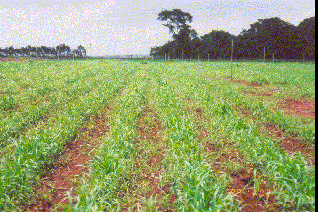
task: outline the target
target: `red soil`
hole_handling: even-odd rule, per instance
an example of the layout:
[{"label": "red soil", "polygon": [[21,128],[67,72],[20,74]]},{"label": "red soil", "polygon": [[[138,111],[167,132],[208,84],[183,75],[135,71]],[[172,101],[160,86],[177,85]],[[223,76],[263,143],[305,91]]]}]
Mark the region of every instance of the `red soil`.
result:
[{"label": "red soil", "polygon": [[[74,181],[78,175],[82,175],[86,171],[85,166],[90,161],[90,152],[94,150],[94,146],[97,145],[95,141],[109,131],[107,123],[107,119],[104,115],[96,116],[93,119],[95,127],[94,129],[90,129],[82,128],[80,135],[85,138],[78,137],[66,145],[64,151],[63,155],[57,155],[58,161],[52,170],[44,176],[35,198],[35,203],[28,208],[25,208],[26,211],[50,211],[54,209],[62,210],[58,205],[64,205],[68,203],[66,192],[71,191],[74,196],[76,183]],[[48,195],[45,199],[41,194]],[[85,146],[89,143],[89,147]]]},{"label": "red soil", "polygon": [[277,138],[282,142],[277,143],[281,148],[290,154],[296,154],[300,151],[306,158],[308,163],[315,165],[315,148],[308,144],[308,143],[297,138],[291,137],[287,135],[281,130],[275,126],[270,124],[265,124],[265,127],[267,131],[271,133],[271,135]]},{"label": "red soil", "polygon": [[229,77],[224,77],[226,78],[222,78],[233,82],[236,84],[241,84],[249,86],[256,88],[260,88],[262,86],[260,85],[256,82],[250,82],[239,79],[234,78],[232,79]]},{"label": "red soil", "polygon": [[[263,180],[260,186],[259,193],[255,193],[253,178],[254,178],[253,167],[249,165],[247,168],[243,168],[236,172],[232,172],[223,165],[226,164],[244,161],[244,157],[234,150],[229,152],[224,152],[216,159],[215,163],[211,164],[213,169],[219,172],[223,172],[228,174],[232,177],[232,182],[228,188],[228,192],[233,196],[241,203],[242,207],[240,211],[245,212],[270,211],[282,211],[276,204],[276,200],[273,194],[270,193],[271,189],[267,186],[266,180]],[[210,152],[219,153],[223,151],[220,146],[211,143],[207,141],[205,144],[205,148]],[[200,129],[199,134],[199,140],[203,141],[202,140],[208,137],[208,131],[204,129]],[[194,113],[199,119],[204,120],[204,115],[201,109],[195,109]],[[225,144],[226,145],[232,145],[230,144]]]},{"label": "red soil", "polygon": [[250,94],[254,96],[264,96],[269,97],[273,95],[272,93],[262,93],[250,91],[246,91],[243,93],[248,94]]},{"label": "red soil", "polygon": [[[171,194],[172,185],[165,185],[161,190],[159,180],[162,170],[162,162],[164,157],[165,151],[160,145],[161,140],[160,133],[162,129],[161,124],[156,117],[155,113],[152,109],[147,106],[146,105],[139,115],[139,121],[137,129],[139,135],[141,140],[146,140],[154,144],[156,152],[150,152],[148,156],[150,156],[147,161],[147,169],[143,169],[143,172],[139,173],[142,176],[138,178],[142,181],[138,184],[145,184],[149,188],[147,194],[137,194],[149,199],[151,196],[157,200],[157,210],[164,212],[173,211],[173,208],[171,206],[168,208],[160,204],[161,201],[164,195],[169,195],[170,197],[169,203],[171,204],[175,201],[176,197],[175,195]],[[137,158],[137,168],[140,168],[140,163],[142,159],[143,154],[141,153]],[[139,211],[142,204],[137,202],[137,206],[132,210]],[[139,149],[143,150],[140,145],[141,141],[137,141],[135,142]],[[129,206],[124,207],[124,211],[128,211]],[[148,117],[152,117],[150,121]]]},{"label": "red soil", "polygon": [[[301,151],[302,155],[306,157],[308,163],[311,164],[315,165],[315,149],[312,145],[305,141],[300,139],[295,136],[290,136],[283,132],[283,131],[272,124],[264,124],[266,131],[270,133],[271,135],[279,140],[278,144],[282,149],[290,154],[296,154]],[[256,119],[255,118],[250,111],[242,107],[238,107],[237,109],[240,110],[243,115],[243,116],[247,116],[252,119]]]},{"label": "red soil", "polygon": [[315,119],[315,102],[313,101],[302,101],[287,99],[283,100],[282,100],[280,104],[280,108],[284,109],[286,112],[287,113],[294,116],[300,116],[307,117],[313,119]]},{"label": "red soil", "polygon": [[[253,180],[254,176],[252,169],[248,170],[243,169],[236,173],[232,173],[231,175],[233,182],[229,190],[232,196],[236,196],[237,200],[238,200],[245,206],[239,210],[243,212],[248,211],[252,212],[261,211],[282,211],[279,207],[275,205],[276,200],[270,189],[265,180],[260,184],[258,194],[254,189],[254,184]],[[268,202],[268,205],[265,203]]]}]

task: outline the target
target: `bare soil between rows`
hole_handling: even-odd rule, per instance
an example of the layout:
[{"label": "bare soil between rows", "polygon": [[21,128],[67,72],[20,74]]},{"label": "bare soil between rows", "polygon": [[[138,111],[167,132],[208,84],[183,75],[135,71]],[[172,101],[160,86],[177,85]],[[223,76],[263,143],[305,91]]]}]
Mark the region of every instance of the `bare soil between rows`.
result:
[{"label": "bare soil between rows", "polygon": [[[296,155],[300,152],[304,156],[305,156],[308,163],[315,165],[315,149],[312,145],[305,141],[296,137],[295,135],[293,136],[288,135],[282,130],[273,124],[265,123],[264,126],[267,132],[272,136],[280,141],[276,143],[282,148],[282,149],[290,154]],[[290,116],[291,115],[301,117],[306,117],[311,119],[315,119],[315,102],[311,101],[299,101],[287,99],[282,101],[278,103],[280,108],[284,108]],[[247,116],[255,120],[255,118],[250,111],[241,107],[242,108],[238,108],[244,116]]]},{"label": "bare soil between rows", "polygon": [[[300,117],[306,117],[311,119],[315,119],[315,101],[303,100],[296,100],[285,98],[287,99],[278,99],[278,100],[277,104],[279,108],[284,110],[286,114],[293,116]],[[246,91],[243,93],[248,94],[255,96],[269,97],[273,96],[273,92],[268,92],[250,91]],[[236,78],[233,82],[246,85],[251,86],[255,88],[259,88],[262,86],[255,83],[248,83],[248,82],[237,79]]]},{"label": "bare soil between rows", "polygon": [[93,118],[94,129],[82,128],[78,136],[66,145],[62,154],[55,156],[60,159],[54,164],[54,168],[44,175],[39,187],[36,190],[35,203],[24,208],[25,211],[35,212],[36,211],[44,211],[61,210],[62,206],[68,204],[67,191],[71,191],[73,198],[75,193],[77,184],[76,179],[84,173],[86,172],[86,164],[91,160],[90,154],[98,144],[96,141],[108,132],[109,132],[108,121],[104,114],[96,115]]},{"label": "bare soil between rows", "polygon": [[[289,135],[279,128],[273,124],[271,123],[263,123],[259,126],[264,128],[263,133],[269,133],[269,136],[273,137],[277,142],[277,145],[283,150],[289,154],[295,155],[299,153],[300,152],[306,159],[308,164],[312,164],[315,165],[315,146],[299,138],[295,135]],[[243,116],[248,117],[254,120],[257,118],[253,116],[253,115],[249,110],[245,108],[239,107],[238,110],[240,110]]]},{"label": "bare soil between rows", "polygon": [[[271,192],[272,189],[268,186],[266,179],[262,178],[262,182],[259,188],[259,192],[254,191],[254,168],[250,165],[237,171],[232,172],[225,167],[225,164],[234,163],[232,162],[241,163],[246,159],[236,151],[224,152],[221,146],[215,145],[208,141],[205,141],[205,148],[210,152],[217,154],[223,152],[211,165],[214,170],[220,173],[226,173],[231,176],[232,182],[228,188],[228,192],[238,200],[242,206],[240,211],[245,212],[272,211],[281,211],[282,209],[276,205],[276,200],[275,196]],[[209,132],[205,129],[199,128],[199,140],[203,141],[207,139]],[[205,117],[203,111],[199,108],[193,110],[195,115],[201,120],[205,121]],[[230,145],[232,144],[224,143],[226,145]]]},{"label": "bare soil between rows", "polygon": [[289,153],[290,154],[295,155],[299,153],[300,152],[306,159],[309,165],[310,164],[315,165],[315,148],[307,142],[297,138],[298,137],[294,137],[286,135],[283,131],[272,124],[265,124],[265,128],[270,134],[272,136],[278,140],[279,140],[278,145],[280,147],[285,151]]},{"label": "bare soil between rows", "polygon": [[225,77],[221,78],[221,79],[233,82],[236,84],[240,84],[245,85],[256,88],[259,88],[263,86],[261,85],[256,82],[250,82],[246,81],[236,78],[232,78],[232,79],[229,77]]},{"label": "bare soil between rows", "polygon": [[[278,144],[282,149],[290,154],[294,155],[300,152],[304,156],[305,156],[308,163],[315,165],[315,148],[311,145],[295,136],[291,136],[287,135],[284,131],[280,129],[273,124],[266,123],[264,125],[266,130],[275,138],[279,140]],[[286,98],[288,99],[279,99],[278,106],[279,108],[284,110],[285,113],[291,116],[298,117],[304,117],[315,120],[315,102],[306,100],[295,100]],[[256,96],[265,96],[269,97],[273,94],[269,93],[249,92],[244,92]],[[249,116],[253,119],[255,119],[251,113],[247,110],[241,109],[243,115]]]},{"label": "bare soil between rows", "polygon": [[287,114],[294,116],[299,116],[306,117],[311,119],[315,119],[315,102],[313,101],[297,100],[287,99],[283,99],[279,104],[279,106],[280,108],[285,110]]},{"label": "bare soil between rows", "polygon": [[[165,153],[165,150],[161,144],[162,140],[161,136],[162,126],[159,120],[157,119],[155,111],[146,105],[144,105],[143,109],[139,115],[138,122],[137,131],[139,135],[140,140],[135,141],[135,146],[136,144],[138,150],[143,151],[142,142],[148,142],[153,144],[154,149],[148,155],[144,155],[141,151],[136,159],[136,163],[137,169],[142,169],[142,172],[137,174],[141,176],[136,176],[136,178],[140,179],[138,183],[140,185],[146,185],[148,189],[146,193],[137,193],[137,196],[141,197],[145,197],[147,199],[152,198],[156,200],[156,205],[157,211],[164,212],[169,212],[174,211],[174,208],[170,206],[165,206],[161,204],[163,197],[169,195],[170,197],[169,202],[171,206],[176,198],[176,195],[171,194],[172,184],[166,184],[161,188],[159,180],[160,176],[164,173],[163,166],[163,161]],[[144,207],[140,201],[136,199],[135,206],[132,211],[140,211]],[[146,163],[147,167],[142,167],[143,157],[147,158]],[[124,206],[124,211],[128,211],[131,205]],[[129,192],[133,194],[133,191]]]},{"label": "bare soil between rows", "polygon": [[[301,100],[283,99],[279,99],[278,106],[282,109],[289,115],[290,115],[298,117],[305,117],[313,119],[315,119],[315,101]],[[239,79],[233,78],[232,80],[230,77],[220,78],[225,80],[234,82],[236,84],[240,84],[252,87],[258,89],[262,87],[262,85],[261,85],[256,82],[250,82]],[[273,96],[273,93],[278,91],[270,92],[260,92],[256,90],[257,91],[246,91],[243,93],[248,94],[255,96],[258,96],[269,97]]]}]

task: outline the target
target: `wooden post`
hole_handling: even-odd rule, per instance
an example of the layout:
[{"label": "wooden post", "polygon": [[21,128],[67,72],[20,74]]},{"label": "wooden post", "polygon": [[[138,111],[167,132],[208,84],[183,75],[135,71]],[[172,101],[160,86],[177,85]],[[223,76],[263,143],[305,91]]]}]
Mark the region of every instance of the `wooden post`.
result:
[{"label": "wooden post", "polygon": [[182,61],[184,61],[184,50],[182,50]]},{"label": "wooden post", "polygon": [[208,62],[210,59],[210,54],[208,54]]},{"label": "wooden post", "polygon": [[[92,43],[90,43],[89,46],[89,48],[92,54]],[[85,54],[86,59],[88,59],[88,56]]]},{"label": "wooden post", "polygon": [[273,65],[275,62],[275,53],[273,53]]},{"label": "wooden post", "polygon": [[266,56],[266,47],[264,47],[264,59],[263,60],[265,64]]},{"label": "wooden post", "polygon": [[231,58],[231,80],[233,80],[233,58],[234,46],[234,42],[232,38],[232,43]]}]

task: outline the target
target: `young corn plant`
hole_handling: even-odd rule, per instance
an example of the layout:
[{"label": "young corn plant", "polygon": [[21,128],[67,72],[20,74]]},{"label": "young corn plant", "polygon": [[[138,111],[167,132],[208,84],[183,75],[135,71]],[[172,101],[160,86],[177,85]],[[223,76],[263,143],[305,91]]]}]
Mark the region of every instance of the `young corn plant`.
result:
[{"label": "young corn plant", "polygon": [[142,100],[142,96],[137,92],[142,85],[138,83],[138,74],[130,76],[132,83],[122,91],[121,95],[117,96],[110,105],[110,110],[106,112],[111,117],[110,124],[110,133],[109,137],[105,137],[101,142],[100,150],[95,155],[92,161],[90,171],[87,178],[83,178],[83,183],[77,192],[78,196],[75,205],[69,205],[65,208],[74,211],[119,211],[124,207],[125,199],[129,198],[131,185],[133,181],[133,175],[137,153],[134,147],[134,142],[138,137],[136,130],[136,119],[141,110]]},{"label": "young corn plant", "polygon": [[79,127],[83,122],[85,118],[90,116],[97,112],[123,85],[123,79],[125,79],[125,73],[119,71],[111,73],[112,81],[106,83],[102,83],[92,92],[88,95],[67,104],[67,110],[58,113],[52,114],[49,120],[45,123],[40,124],[35,128],[30,129],[13,144],[12,152],[1,157],[0,172],[1,179],[0,188],[1,197],[0,210],[9,210],[26,201],[29,201],[32,196],[34,187],[36,186],[45,167],[49,167],[54,161],[54,156],[59,153],[64,144],[74,137]]}]

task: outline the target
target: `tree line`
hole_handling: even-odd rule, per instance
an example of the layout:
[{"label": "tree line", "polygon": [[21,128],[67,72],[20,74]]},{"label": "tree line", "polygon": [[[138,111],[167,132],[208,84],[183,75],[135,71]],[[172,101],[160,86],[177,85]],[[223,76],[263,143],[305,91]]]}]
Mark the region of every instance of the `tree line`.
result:
[{"label": "tree line", "polygon": [[27,47],[15,48],[12,46],[4,48],[4,49],[0,48],[0,57],[27,57],[48,58],[82,58],[86,56],[86,49],[81,45],[76,48],[78,49],[72,49],[68,46],[64,44],[61,44],[55,47],[48,47],[44,46],[38,47],[33,47],[29,45]]},{"label": "tree line", "polygon": [[270,58],[275,57],[276,59],[289,60],[293,59],[298,60],[315,60],[315,17],[304,19],[297,27],[277,17],[265,19],[260,19],[256,22],[250,25],[250,28],[244,30],[237,36],[233,35],[228,32],[214,30],[209,33],[199,37],[195,30],[189,25],[194,18],[190,14],[179,9],[172,10],[165,10],[159,13],[157,19],[164,22],[164,26],[168,27],[173,39],[162,46],[151,48],[150,54],[156,58],[188,59],[192,58],[213,59],[227,59],[231,58],[232,40],[234,49],[233,57],[236,59],[259,59],[264,57],[264,52],[266,58]]}]

